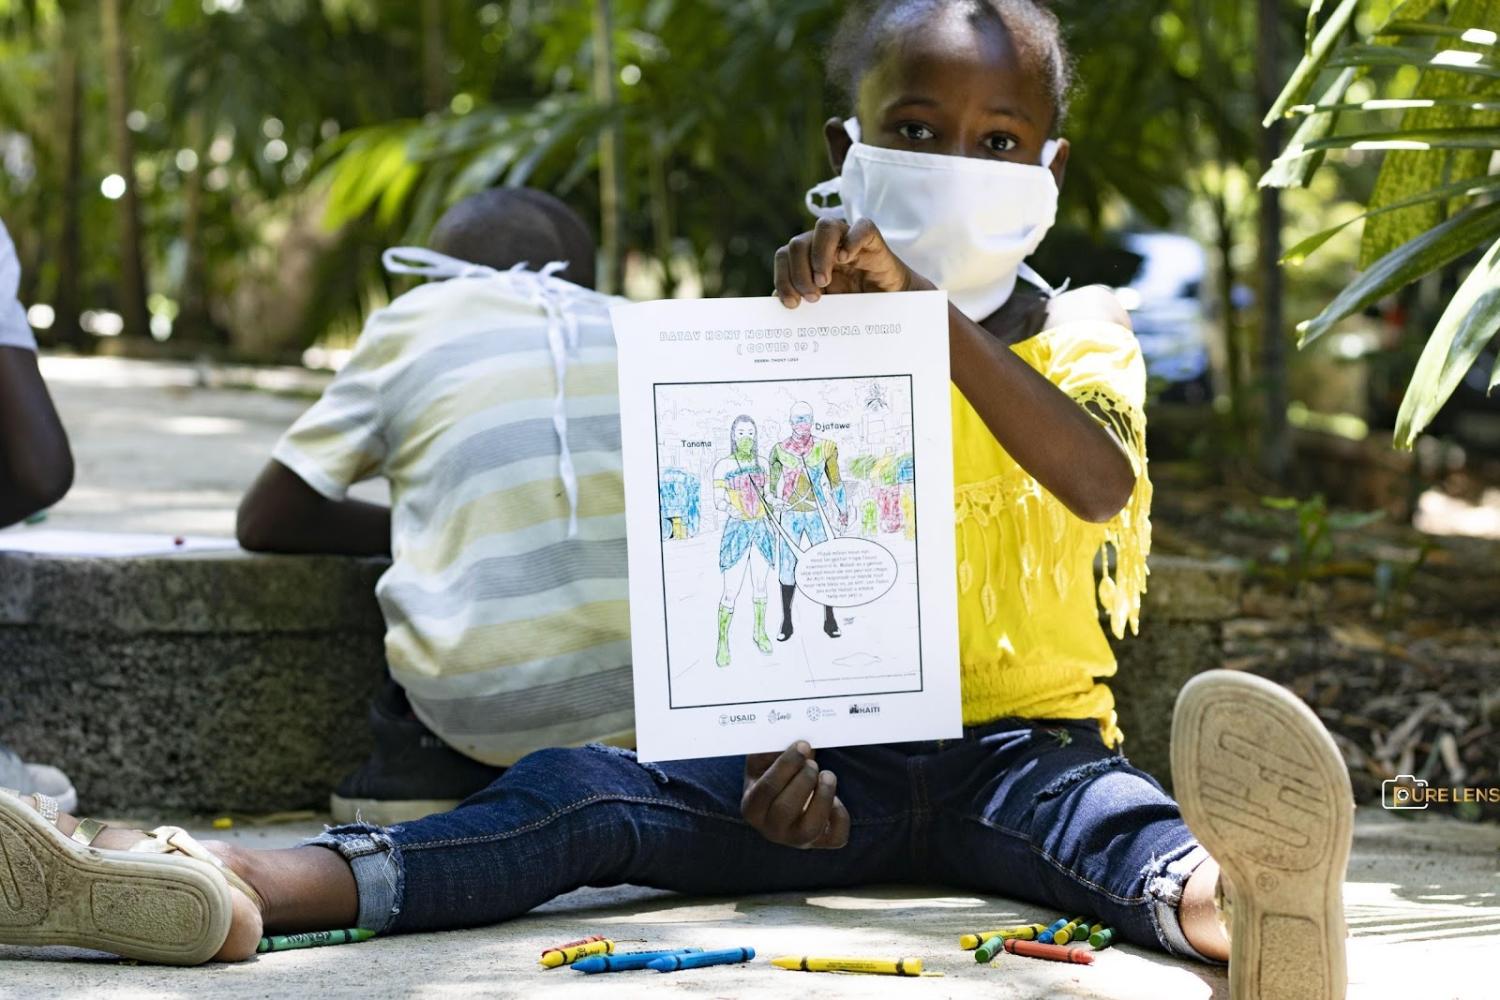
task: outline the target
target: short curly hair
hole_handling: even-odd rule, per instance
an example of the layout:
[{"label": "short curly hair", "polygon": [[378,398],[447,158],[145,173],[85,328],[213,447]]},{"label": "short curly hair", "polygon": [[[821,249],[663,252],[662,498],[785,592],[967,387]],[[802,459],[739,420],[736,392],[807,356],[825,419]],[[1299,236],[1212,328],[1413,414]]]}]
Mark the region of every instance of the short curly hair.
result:
[{"label": "short curly hair", "polygon": [[1057,134],[1066,118],[1074,80],[1073,63],[1057,15],[1041,0],[850,0],[834,34],[827,61],[828,80],[852,103],[856,101],[862,76],[879,57],[895,30],[940,10],[958,9],[993,18],[1003,29],[1024,58],[1042,75],[1054,108],[1052,134]]}]

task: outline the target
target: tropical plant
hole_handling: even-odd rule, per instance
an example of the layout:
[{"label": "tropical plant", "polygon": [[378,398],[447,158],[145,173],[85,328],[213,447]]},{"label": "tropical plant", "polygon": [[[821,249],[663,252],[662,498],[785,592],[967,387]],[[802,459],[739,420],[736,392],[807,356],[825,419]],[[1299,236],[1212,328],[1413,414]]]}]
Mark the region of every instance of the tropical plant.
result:
[{"label": "tropical plant", "polygon": [[[1383,151],[1385,157],[1365,214],[1360,273],[1318,316],[1298,326],[1303,347],[1342,321],[1427,275],[1483,253],[1429,335],[1397,416],[1396,446],[1410,448],[1500,331],[1500,178],[1490,172],[1500,136],[1500,0],[1406,0],[1397,3],[1342,0],[1322,19],[1327,0],[1313,0],[1308,16],[1306,53],[1265,120],[1268,125],[1286,115],[1303,119],[1286,150],[1261,179],[1264,186],[1304,186],[1331,150]],[[1285,253],[1284,262],[1298,265],[1354,219],[1308,237]],[[1372,26],[1351,38],[1357,15],[1364,15]],[[1500,383],[1499,364],[1487,376],[1489,389]],[[1332,80],[1317,86],[1329,71],[1337,70]],[[1358,125],[1341,128],[1352,117]]]}]

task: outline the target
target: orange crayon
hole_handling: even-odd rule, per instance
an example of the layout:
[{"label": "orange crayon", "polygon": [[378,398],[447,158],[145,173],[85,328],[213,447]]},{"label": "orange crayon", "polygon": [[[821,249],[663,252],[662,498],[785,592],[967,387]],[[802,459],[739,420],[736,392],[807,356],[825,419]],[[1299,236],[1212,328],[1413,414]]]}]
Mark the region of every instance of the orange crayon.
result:
[{"label": "orange crayon", "polygon": [[1094,958],[1092,953],[1084,950],[1021,940],[1004,940],[1004,950],[1010,953],[1028,957],[1081,964],[1093,964]]}]

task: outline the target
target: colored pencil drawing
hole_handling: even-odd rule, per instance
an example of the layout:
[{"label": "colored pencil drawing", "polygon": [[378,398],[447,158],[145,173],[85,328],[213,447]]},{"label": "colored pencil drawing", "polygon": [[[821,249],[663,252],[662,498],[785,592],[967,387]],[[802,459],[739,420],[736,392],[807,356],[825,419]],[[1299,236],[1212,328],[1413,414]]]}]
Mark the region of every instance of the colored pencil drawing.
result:
[{"label": "colored pencil drawing", "polygon": [[[911,386],[907,376],[656,385],[655,390],[663,587],[671,707],[682,708],[918,691],[922,684],[917,586]],[[703,497],[689,518],[686,498]]]}]

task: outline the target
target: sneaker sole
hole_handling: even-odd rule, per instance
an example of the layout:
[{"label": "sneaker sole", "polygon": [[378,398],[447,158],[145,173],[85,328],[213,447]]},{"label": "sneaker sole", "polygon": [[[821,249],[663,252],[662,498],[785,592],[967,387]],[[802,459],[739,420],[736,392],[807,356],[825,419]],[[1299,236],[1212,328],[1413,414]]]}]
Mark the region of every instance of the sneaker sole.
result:
[{"label": "sneaker sole", "polygon": [[333,793],[330,797],[330,811],[335,824],[347,824],[362,822],[382,826],[411,822],[431,815],[450,811],[458,806],[462,800],[389,800],[345,798]]},{"label": "sneaker sole", "polygon": [[1352,839],[1354,809],[1349,774],[1340,752],[1316,715],[1287,690],[1259,676],[1215,669],[1193,677],[1179,693],[1173,720],[1171,758],[1174,787],[1185,823],[1227,875],[1230,888],[1230,994],[1233,1000],[1342,1000],[1348,987],[1342,890]]},{"label": "sneaker sole", "polygon": [[225,879],[209,865],[186,857],[86,848],[70,840],[22,801],[0,794],[0,943],[27,946],[65,945],[106,951],[126,958],[172,965],[198,965],[214,957],[228,936],[232,914],[231,892]]}]

